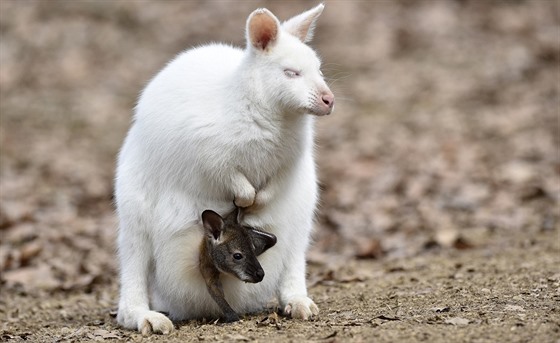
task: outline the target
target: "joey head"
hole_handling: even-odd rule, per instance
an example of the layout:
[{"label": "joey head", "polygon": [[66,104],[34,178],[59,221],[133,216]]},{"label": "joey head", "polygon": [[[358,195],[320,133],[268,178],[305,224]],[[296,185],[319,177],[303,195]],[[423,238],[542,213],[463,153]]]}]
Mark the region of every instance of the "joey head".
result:
[{"label": "joey head", "polygon": [[227,273],[236,277],[243,282],[257,283],[263,280],[265,273],[256,257],[276,244],[276,236],[254,228],[241,225],[240,220],[241,210],[237,208],[224,218],[212,210],[205,210],[202,214],[202,220],[205,234],[200,246],[200,269],[210,294],[222,311],[225,322],[238,321],[239,317],[225,299],[222,284],[220,280],[220,273]]}]

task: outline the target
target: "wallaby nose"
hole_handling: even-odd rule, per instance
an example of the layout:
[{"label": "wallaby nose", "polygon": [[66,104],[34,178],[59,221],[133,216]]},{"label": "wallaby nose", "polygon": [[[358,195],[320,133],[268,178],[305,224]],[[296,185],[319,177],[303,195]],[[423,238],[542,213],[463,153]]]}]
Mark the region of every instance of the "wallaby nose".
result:
[{"label": "wallaby nose", "polygon": [[322,100],[325,105],[331,109],[333,108],[334,104],[334,95],[331,93],[327,93],[322,95]]}]

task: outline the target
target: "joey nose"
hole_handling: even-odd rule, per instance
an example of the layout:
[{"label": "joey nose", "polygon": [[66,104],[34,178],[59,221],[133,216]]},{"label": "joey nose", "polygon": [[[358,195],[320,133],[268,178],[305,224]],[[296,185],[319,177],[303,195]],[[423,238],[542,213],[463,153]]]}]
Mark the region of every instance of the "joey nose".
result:
[{"label": "joey nose", "polygon": [[256,278],[258,281],[259,282],[263,280],[265,274],[263,269],[261,268],[259,268],[256,272]]}]

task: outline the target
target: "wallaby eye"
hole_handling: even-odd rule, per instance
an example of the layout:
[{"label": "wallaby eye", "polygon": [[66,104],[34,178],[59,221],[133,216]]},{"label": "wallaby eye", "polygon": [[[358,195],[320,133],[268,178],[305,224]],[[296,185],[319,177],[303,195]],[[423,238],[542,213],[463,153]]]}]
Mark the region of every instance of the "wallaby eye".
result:
[{"label": "wallaby eye", "polygon": [[284,74],[288,77],[291,78],[295,78],[301,76],[301,73],[299,71],[292,69],[287,68],[287,69],[284,70]]},{"label": "wallaby eye", "polygon": [[235,260],[241,260],[243,257],[243,255],[239,253],[234,253],[233,256]]}]

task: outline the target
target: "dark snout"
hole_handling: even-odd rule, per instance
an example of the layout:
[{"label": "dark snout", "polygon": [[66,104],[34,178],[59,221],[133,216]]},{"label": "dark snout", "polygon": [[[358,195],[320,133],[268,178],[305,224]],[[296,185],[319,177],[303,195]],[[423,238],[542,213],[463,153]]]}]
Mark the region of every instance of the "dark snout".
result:
[{"label": "dark snout", "polygon": [[263,269],[261,268],[263,267],[260,267],[257,269],[248,276],[250,276],[250,280],[248,282],[254,283],[258,283],[262,281],[264,277],[265,274]]},{"label": "dark snout", "polygon": [[261,268],[260,268],[256,271],[255,276],[255,282],[258,282],[262,281],[265,275],[264,270]]},{"label": "dark snout", "polygon": [[253,283],[258,283],[262,281],[265,275],[265,273],[263,269],[259,264],[258,266],[254,266],[254,268],[247,268],[250,270],[246,270],[246,278],[242,281]]}]

